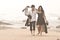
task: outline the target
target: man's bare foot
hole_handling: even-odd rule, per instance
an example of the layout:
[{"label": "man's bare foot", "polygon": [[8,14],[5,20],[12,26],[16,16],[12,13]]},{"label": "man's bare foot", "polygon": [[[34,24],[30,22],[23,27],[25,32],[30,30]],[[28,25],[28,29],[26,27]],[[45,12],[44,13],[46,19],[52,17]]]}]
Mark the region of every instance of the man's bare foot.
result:
[{"label": "man's bare foot", "polygon": [[32,35],[32,30],[31,33]]},{"label": "man's bare foot", "polygon": [[32,35],[35,36],[35,31],[33,31]]},{"label": "man's bare foot", "polygon": [[38,36],[40,33],[37,33]]}]

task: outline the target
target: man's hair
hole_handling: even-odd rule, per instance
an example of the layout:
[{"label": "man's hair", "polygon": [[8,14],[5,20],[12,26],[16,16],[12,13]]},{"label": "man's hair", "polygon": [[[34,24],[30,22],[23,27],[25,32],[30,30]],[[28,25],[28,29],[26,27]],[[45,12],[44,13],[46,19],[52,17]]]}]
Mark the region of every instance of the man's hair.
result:
[{"label": "man's hair", "polygon": [[33,7],[35,7],[35,5],[31,5],[31,9]]}]

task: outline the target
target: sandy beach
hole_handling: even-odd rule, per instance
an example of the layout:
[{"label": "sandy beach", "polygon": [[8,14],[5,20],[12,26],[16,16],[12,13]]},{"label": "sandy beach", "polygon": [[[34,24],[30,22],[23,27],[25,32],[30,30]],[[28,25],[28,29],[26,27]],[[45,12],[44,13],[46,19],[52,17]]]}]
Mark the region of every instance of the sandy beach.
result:
[{"label": "sandy beach", "polygon": [[[59,39],[60,40],[60,7],[59,3],[60,5],[60,0],[0,0],[0,40],[55,40]],[[39,16],[38,12],[39,14],[40,12],[38,11],[41,11],[44,15],[43,14],[41,19],[44,17],[45,20],[46,18],[45,22],[47,19],[48,23],[48,27],[47,25],[48,33],[46,34],[43,32],[42,36],[36,34],[38,33],[37,28],[39,26],[35,25],[36,27],[35,36],[32,36],[30,32],[29,27],[25,26],[27,20],[29,16],[27,15],[30,15],[32,19],[32,21],[36,21],[36,25],[38,20],[36,20],[41,18],[37,16]],[[42,8],[39,8],[39,6],[42,6]],[[34,5],[35,7],[35,8],[31,6]],[[40,22],[42,20],[39,20],[39,24]],[[42,23],[44,24],[43,21]],[[28,6],[30,7],[27,7]],[[44,10],[41,10],[42,9]],[[35,13],[37,14],[34,14]]]},{"label": "sandy beach", "polygon": [[[0,40],[57,40],[59,38],[60,40],[60,32],[59,32],[48,30],[49,31],[48,34],[43,33],[43,35],[41,36],[39,35],[38,37],[37,35],[33,36],[31,35],[29,29],[3,29],[5,30],[1,29],[0,32]],[[35,34],[37,34],[37,29],[36,32]]]}]

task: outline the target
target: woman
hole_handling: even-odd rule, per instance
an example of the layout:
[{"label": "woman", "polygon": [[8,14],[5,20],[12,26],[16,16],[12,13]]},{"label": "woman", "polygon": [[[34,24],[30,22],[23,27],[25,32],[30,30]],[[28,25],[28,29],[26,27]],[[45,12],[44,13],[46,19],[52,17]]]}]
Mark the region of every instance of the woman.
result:
[{"label": "woman", "polygon": [[37,25],[38,25],[38,36],[39,34],[42,35],[43,29],[44,25],[45,27],[45,31],[47,34],[47,28],[45,22],[45,18],[46,20],[45,16],[44,11],[41,5],[40,7],[39,5],[38,9],[37,13],[38,13]]}]

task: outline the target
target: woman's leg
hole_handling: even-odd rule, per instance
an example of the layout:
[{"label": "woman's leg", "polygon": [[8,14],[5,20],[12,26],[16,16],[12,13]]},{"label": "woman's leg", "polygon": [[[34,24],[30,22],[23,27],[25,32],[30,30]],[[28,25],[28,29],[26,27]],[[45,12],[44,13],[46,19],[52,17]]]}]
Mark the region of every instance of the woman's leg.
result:
[{"label": "woman's leg", "polygon": [[41,27],[42,26],[38,25],[38,36],[40,33]]},{"label": "woman's leg", "polygon": [[40,34],[42,37],[42,33],[43,29],[42,24],[41,26]]},{"label": "woman's leg", "polygon": [[38,35],[40,33],[39,28],[39,24],[38,27]]}]

